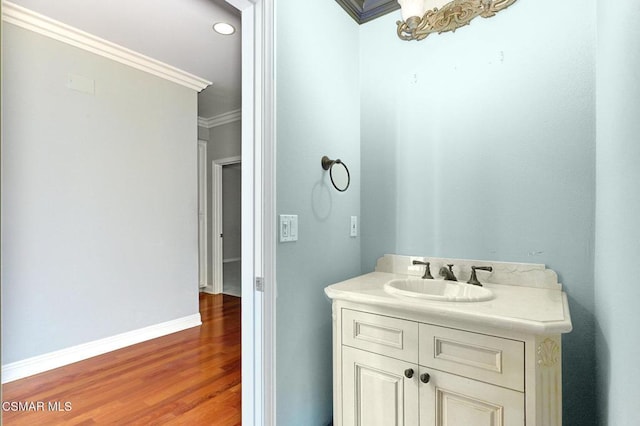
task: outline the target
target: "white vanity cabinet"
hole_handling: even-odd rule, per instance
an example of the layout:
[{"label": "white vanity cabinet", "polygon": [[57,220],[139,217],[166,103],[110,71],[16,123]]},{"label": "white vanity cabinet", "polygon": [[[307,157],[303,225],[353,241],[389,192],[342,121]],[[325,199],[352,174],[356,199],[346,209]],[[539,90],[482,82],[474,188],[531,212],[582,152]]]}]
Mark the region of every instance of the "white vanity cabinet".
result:
[{"label": "white vanity cabinet", "polygon": [[[572,330],[566,294],[562,292],[555,273],[542,265],[494,263],[492,278],[499,282],[485,285],[493,294],[493,299],[474,302],[432,302],[396,296],[385,291],[385,284],[423,271],[412,269],[414,257],[388,255],[379,260],[375,272],[331,285],[324,290],[332,300],[333,334],[333,378],[334,426],[560,426],[562,422],[561,334]],[[456,271],[459,277],[479,262],[446,259],[420,258],[433,263],[462,265],[462,271]],[[517,285],[518,279],[529,285]]]},{"label": "white vanity cabinet", "polygon": [[[334,424],[346,426],[434,426],[503,426],[530,425],[548,426],[561,424],[561,411],[558,397],[560,389],[560,336],[548,336],[542,341],[534,336],[518,338],[511,333],[496,333],[490,334],[448,327],[366,311],[366,307],[334,300],[334,375]],[[543,360],[543,352],[548,351],[545,345],[550,346],[556,361],[551,367],[548,359]],[[529,368],[531,384],[527,385],[527,362],[534,363]],[[538,378],[539,374],[546,375],[546,382]],[[548,388],[535,389],[536,383]]]}]

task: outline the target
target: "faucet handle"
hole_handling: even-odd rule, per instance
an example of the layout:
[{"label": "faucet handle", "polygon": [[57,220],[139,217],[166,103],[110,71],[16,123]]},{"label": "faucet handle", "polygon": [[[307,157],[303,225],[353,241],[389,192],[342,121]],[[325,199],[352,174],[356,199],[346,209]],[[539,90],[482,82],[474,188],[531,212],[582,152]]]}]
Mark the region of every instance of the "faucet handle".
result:
[{"label": "faucet handle", "polygon": [[422,275],[422,279],[433,279],[433,277],[430,272],[430,262],[422,262],[424,261],[413,260],[413,265],[425,265],[425,271],[423,277]]},{"label": "faucet handle", "polygon": [[482,286],[482,285],[478,279],[477,280],[476,270],[480,270],[492,272],[492,267],[490,266],[473,266],[471,267],[472,271],[471,276],[468,282],[466,283],[475,285]]}]

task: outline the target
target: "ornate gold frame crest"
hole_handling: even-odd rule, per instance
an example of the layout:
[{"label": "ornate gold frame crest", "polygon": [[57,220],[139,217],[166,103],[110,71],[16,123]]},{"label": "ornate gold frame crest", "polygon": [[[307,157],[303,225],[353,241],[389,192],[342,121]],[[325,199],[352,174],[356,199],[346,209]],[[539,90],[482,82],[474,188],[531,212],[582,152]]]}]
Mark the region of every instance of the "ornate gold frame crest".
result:
[{"label": "ornate gold frame crest", "polygon": [[439,33],[453,31],[461,27],[469,24],[471,20],[479,16],[486,18],[492,17],[498,12],[512,5],[517,0],[454,0],[439,9],[435,8],[426,12],[422,18],[418,17],[413,17],[406,20],[408,21],[397,21],[397,36],[403,40],[422,40],[432,33]]}]

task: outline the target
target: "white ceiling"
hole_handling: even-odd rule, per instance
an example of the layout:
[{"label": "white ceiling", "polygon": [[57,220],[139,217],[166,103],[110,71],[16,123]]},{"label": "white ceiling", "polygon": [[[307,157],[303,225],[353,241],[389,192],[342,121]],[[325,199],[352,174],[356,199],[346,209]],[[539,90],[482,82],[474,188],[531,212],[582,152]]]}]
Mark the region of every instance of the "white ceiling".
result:
[{"label": "white ceiling", "polygon": [[[17,4],[49,17],[188,72],[213,83],[198,96],[198,116],[208,118],[239,109],[241,105],[241,58],[240,15],[238,11],[223,0],[11,0]],[[230,36],[222,36],[212,31],[212,25],[220,20],[236,26],[237,32]]]}]

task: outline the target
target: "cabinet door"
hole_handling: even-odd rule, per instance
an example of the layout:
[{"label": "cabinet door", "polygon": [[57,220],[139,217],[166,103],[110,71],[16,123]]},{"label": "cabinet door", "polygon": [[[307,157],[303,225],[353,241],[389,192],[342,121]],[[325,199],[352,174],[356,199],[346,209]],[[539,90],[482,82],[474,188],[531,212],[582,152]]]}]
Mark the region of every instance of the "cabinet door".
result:
[{"label": "cabinet door", "polygon": [[420,426],[521,426],[525,425],[524,406],[524,393],[446,373],[421,367],[420,371],[421,381],[423,373],[429,373],[429,383],[420,383]]},{"label": "cabinet door", "polygon": [[[342,362],[343,396],[343,403],[342,426],[418,426],[418,366],[414,364],[349,347],[343,346]],[[413,373],[410,378],[404,373],[410,369]]]}]

